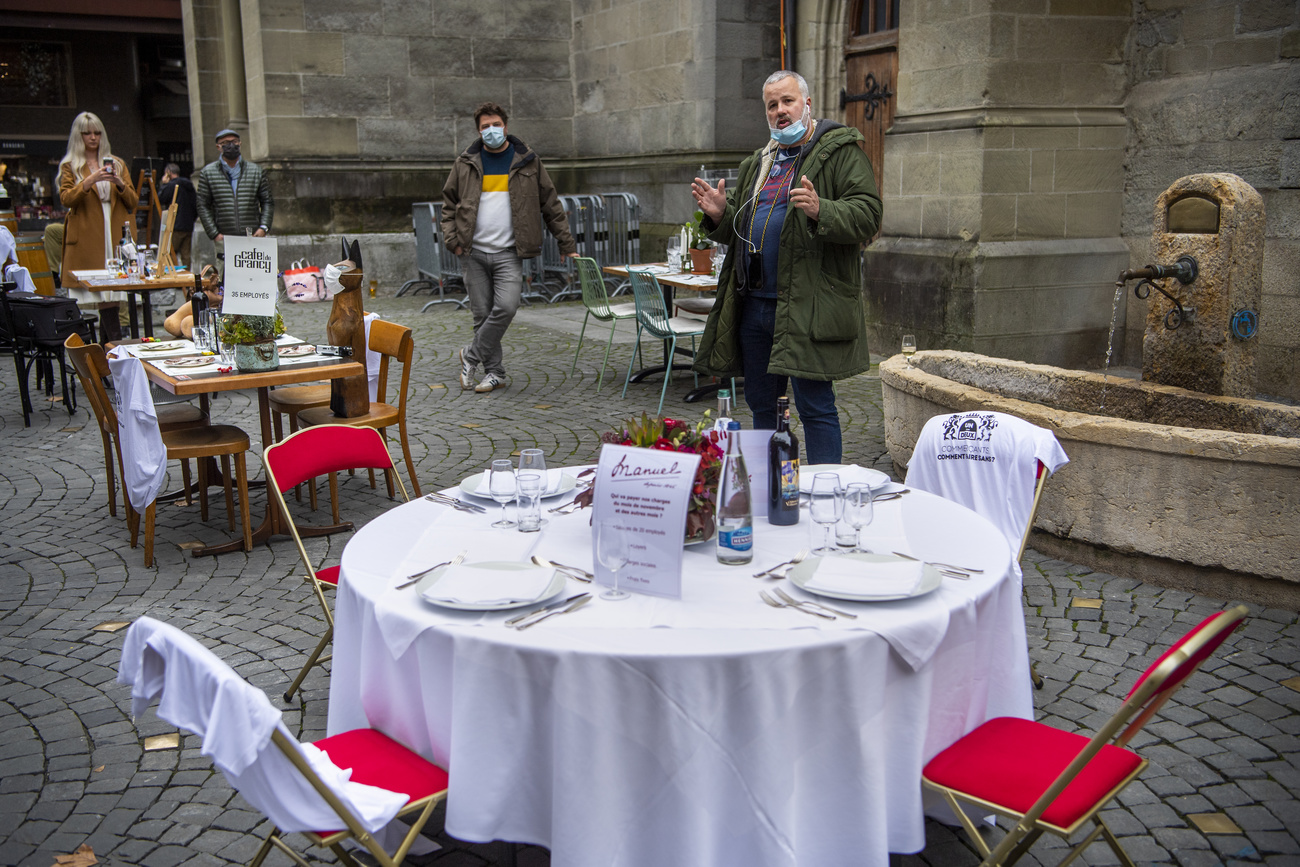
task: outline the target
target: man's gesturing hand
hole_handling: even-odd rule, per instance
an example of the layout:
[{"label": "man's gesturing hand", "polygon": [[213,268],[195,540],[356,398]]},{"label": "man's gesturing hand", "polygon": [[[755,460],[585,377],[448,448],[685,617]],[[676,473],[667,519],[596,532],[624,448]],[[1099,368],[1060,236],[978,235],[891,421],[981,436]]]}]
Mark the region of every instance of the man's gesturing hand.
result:
[{"label": "man's gesturing hand", "polygon": [[803,211],[809,220],[817,220],[820,212],[820,200],[813,184],[803,175],[800,186],[792,189],[789,196],[789,204]]},{"label": "man's gesturing hand", "polygon": [[714,224],[718,223],[725,209],[726,204],[725,179],[719,181],[716,188],[701,178],[695,178],[692,184],[691,192],[699,208]]}]

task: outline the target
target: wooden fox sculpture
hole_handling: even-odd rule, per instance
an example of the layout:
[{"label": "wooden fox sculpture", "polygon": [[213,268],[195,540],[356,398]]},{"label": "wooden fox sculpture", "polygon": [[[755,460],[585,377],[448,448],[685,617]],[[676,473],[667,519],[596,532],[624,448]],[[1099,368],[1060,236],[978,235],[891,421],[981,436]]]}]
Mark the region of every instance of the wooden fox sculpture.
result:
[{"label": "wooden fox sculpture", "polygon": [[[366,347],[362,296],[360,288],[365,280],[359,242],[353,241],[350,246],[345,237],[342,243],[343,260],[335,265],[342,273],[338,279],[342,290],[336,292],[327,326],[327,337],[331,345],[352,347],[352,361],[366,365]],[[335,416],[341,418],[354,418],[366,415],[370,409],[367,373],[363,371],[360,375],[331,380],[331,393],[330,408]]]}]

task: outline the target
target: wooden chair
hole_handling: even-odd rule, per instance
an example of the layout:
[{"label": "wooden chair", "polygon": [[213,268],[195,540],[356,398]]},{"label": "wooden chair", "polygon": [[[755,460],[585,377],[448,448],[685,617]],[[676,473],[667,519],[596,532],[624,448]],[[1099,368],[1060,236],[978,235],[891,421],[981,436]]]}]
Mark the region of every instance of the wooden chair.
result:
[{"label": "wooden chair", "polygon": [[[301,411],[298,415],[299,427],[308,427],[325,424],[344,424],[378,429],[386,437],[387,428],[397,425],[405,461],[416,497],[422,495],[409,444],[406,420],[406,404],[413,357],[412,330],[408,327],[376,318],[371,325],[369,348],[381,356],[378,384],[378,394],[381,400],[387,396],[387,386],[391,360],[396,359],[403,367],[396,405],[371,400],[369,412],[362,416],[344,419],[336,418],[328,406],[317,407]],[[391,472],[385,472],[389,497],[395,494]],[[337,524],[337,501],[335,501],[335,521]]]},{"label": "wooden chair", "polygon": [[[247,434],[235,426],[187,423],[162,430],[160,418],[160,429],[168,460],[181,460],[185,468],[189,459],[197,460],[201,517],[205,522],[208,516],[207,489],[207,458],[221,457],[229,529],[233,532],[235,527],[233,494],[229,469],[229,457],[234,458],[239,497],[239,507],[245,551],[252,550],[252,537],[245,455],[251,445]],[[96,415],[104,442],[106,472],[111,489],[114,457],[121,478],[132,548],[139,547],[139,514],[130,502],[123,467],[123,458],[116,410],[104,387],[103,380],[110,372],[106,354],[99,344],[80,344],[70,336],[65,347]],[[149,503],[144,513],[145,521],[144,559],[146,567],[153,566],[153,543],[156,513],[156,501]],[[115,515],[115,506],[110,492],[110,513]],[[188,489],[188,469],[185,484]]]},{"label": "wooden chair", "polygon": [[[284,841],[288,833],[301,833],[312,845],[330,848],[343,864],[355,867],[358,863],[341,844],[351,838],[383,867],[398,867],[448,791],[448,773],[376,729],[364,728],[345,731],[312,743],[321,753],[308,759],[301,744],[292,737],[265,693],[249,684],[206,647],[178,628],[142,615],[127,630],[117,680],[131,686],[133,715],[138,717],[154,699],[159,699],[157,717],[203,737],[203,751],[244,799],[271,820],[272,830],[251,861],[251,867],[260,867],[274,846],[302,867],[309,863]],[[401,842],[392,855],[379,845],[375,835],[387,825],[404,833]],[[358,790],[358,785],[382,790]]]},{"label": "wooden chair", "polygon": [[[321,475],[329,475],[332,501],[337,503],[337,473],[344,470],[367,469],[383,469],[393,477],[394,464],[381,434],[373,428],[340,424],[322,424],[299,431],[265,449],[263,459],[268,481],[268,490],[273,491],[308,574],[304,578],[310,583],[326,619],[327,629],[284,696],[289,702],[311,668],[329,661],[329,656],[321,657],[321,653],[332,640],[333,630],[332,611],[324,592],[327,587],[337,588],[339,566],[316,569],[307,553],[284,496],[287,491],[308,480]],[[399,477],[397,481],[406,500],[406,490]]]},{"label": "wooden chair", "polygon": [[55,280],[46,256],[43,239],[35,236],[20,236],[16,238],[15,257],[16,262],[27,269],[35,286],[36,295],[55,296]]},{"label": "wooden chair", "polygon": [[[68,337],[64,344],[88,400],[97,419],[103,445],[110,516],[117,517],[116,487],[113,452],[116,435],[116,428],[109,429],[103,422],[108,416],[102,407],[96,405],[99,399],[98,394],[106,393],[105,389],[93,390],[86,380],[92,368],[78,364],[75,350],[86,345],[78,335],[74,334]],[[208,424],[208,415],[188,402],[155,406],[160,431],[164,432]],[[190,463],[185,459],[182,463],[183,480],[187,505],[189,501],[190,479]],[[106,361],[101,367],[107,368]]]},{"label": "wooden chair", "polygon": [[[1069,863],[1101,835],[1126,867],[1134,864],[1099,814],[1149,763],[1126,747],[1143,726],[1249,614],[1245,605],[1208,617],[1173,646],[1142,674],[1109,720],[1091,739],[1030,720],[1009,717],[989,720],[934,757],[922,771],[923,786],[941,794],[961,822],[983,858],[984,867],[1014,864],[1045,831],[1068,840],[1088,823],[1093,829],[1067,853],[1061,865]],[[1015,826],[992,851],[977,826],[962,808],[962,802],[971,805],[979,818],[991,812],[1014,819]]]}]

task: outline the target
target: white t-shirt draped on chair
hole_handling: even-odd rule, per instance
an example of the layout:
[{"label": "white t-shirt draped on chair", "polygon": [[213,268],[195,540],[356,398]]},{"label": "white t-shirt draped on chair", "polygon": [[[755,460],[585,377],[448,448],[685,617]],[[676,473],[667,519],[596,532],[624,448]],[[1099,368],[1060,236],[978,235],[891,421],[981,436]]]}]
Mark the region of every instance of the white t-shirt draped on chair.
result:
[{"label": "white t-shirt draped on chair", "polygon": [[156,499],[166,480],[167,451],[162,439],[147,376],[139,359],[132,356],[122,347],[118,347],[108,354],[108,364],[113,376],[119,431],[119,440],[122,450],[124,480],[131,505],[138,512],[142,512]]},{"label": "white t-shirt draped on chair", "polygon": [[962,504],[994,523],[1004,533],[1013,553],[1019,549],[1033,506],[1038,462],[1043,464],[1049,476],[1070,460],[1052,432],[1011,415],[983,410],[932,417],[923,428],[909,464],[906,484]]},{"label": "white t-shirt draped on chair", "polygon": [[117,682],[132,685],[132,714],[137,717],[154,697],[162,696],[157,712],[160,719],[203,737],[201,750],[251,804],[265,814],[283,833],[340,829],[341,820],[270,738],[276,728],[294,742],[317,774],[372,834],[381,830],[408,801],[405,795],[349,781],[350,771],[338,768],[322,751],[310,744],[298,744],[282,723],[280,714],[262,691],[251,686],[208,649],[186,633],[167,624],[142,616],[129,629],[124,644]]}]

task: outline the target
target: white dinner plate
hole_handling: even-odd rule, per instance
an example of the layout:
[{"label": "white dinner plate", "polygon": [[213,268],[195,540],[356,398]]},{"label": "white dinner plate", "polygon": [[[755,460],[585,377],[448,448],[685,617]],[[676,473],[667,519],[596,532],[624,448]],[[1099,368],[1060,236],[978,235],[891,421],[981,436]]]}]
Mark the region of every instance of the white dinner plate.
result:
[{"label": "white dinner plate", "polygon": [[194,358],[185,358],[160,362],[168,368],[178,368],[185,369],[206,367],[215,364],[218,360],[216,356],[203,356]]},{"label": "white dinner plate", "polygon": [[[856,593],[841,592],[809,587],[805,585],[812,579],[823,557],[808,557],[791,568],[788,576],[795,585],[811,594],[850,601],[892,601],[924,595],[933,591],[941,585],[943,576],[936,568],[927,564],[923,564],[921,580],[915,591],[909,594],[881,594],[868,592]],[[893,556],[859,553],[847,553],[829,556],[862,560],[864,564],[871,563],[898,563],[901,559]],[[869,578],[864,576],[864,591],[869,585]]]},{"label": "white dinner plate", "polygon": [[[466,495],[488,500],[492,499],[487,489],[485,472],[480,472],[464,479],[459,486],[460,491]],[[548,493],[543,493],[542,500],[562,495],[571,492],[577,485],[577,479],[565,472],[561,477],[561,481],[558,490]]]},{"label": "white dinner plate", "polygon": [[316,353],[316,346],[309,344],[297,344],[297,345],[281,347],[277,350],[280,358],[289,358],[312,355]]},{"label": "white dinner plate", "polygon": [[[799,478],[800,492],[804,494],[811,494],[813,476],[818,473],[839,473],[845,470],[851,470],[854,477],[851,481],[866,481],[873,490],[891,481],[888,475],[883,472],[869,468],[851,465],[835,464],[815,464],[799,466]],[[842,477],[841,484],[845,483]]]},{"label": "white dinner plate", "polygon": [[[558,570],[554,572],[550,583],[538,598],[530,600],[518,600],[502,603],[462,603],[430,598],[426,594],[435,587],[444,572],[446,567],[434,571],[420,590],[420,597],[431,604],[450,609],[470,611],[487,611],[508,610],[530,606],[552,599],[563,591],[566,585],[566,576]],[[518,571],[538,568],[533,564],[514,561],[489,561],[462,566],[461,568],[483,569],[487,573],[494,571]],[[485,575],[485,580],[491,580],[490,573]]]}]

